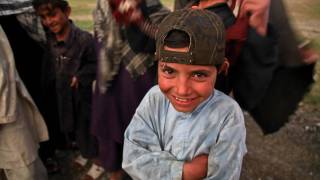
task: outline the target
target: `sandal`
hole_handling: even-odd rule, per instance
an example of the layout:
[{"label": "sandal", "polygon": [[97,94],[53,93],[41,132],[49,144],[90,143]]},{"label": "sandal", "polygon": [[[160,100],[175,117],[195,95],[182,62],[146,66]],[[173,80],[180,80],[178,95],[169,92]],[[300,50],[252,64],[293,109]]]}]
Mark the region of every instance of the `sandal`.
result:
[{"label": "sandal", "polygon": [[101,177],[104,173],[105,172],[104,168],[93,163],[91,167],[86,174],[84,178],[84,180],[96,180]]},{"label": "sandal", "polygon": [[84,170],[87,163],[88,163],[88,159],[84,158],[80,155],[79,155],[74,159],[73,164],[74,168],[78,170]]}]

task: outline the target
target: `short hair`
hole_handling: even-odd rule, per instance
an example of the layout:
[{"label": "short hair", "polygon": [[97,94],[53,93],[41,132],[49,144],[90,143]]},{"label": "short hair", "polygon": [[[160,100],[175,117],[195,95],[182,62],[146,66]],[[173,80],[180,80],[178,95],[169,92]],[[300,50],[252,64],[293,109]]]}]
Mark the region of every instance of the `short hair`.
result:
[{"label": "short hair", "polygon": [[[69,5],[68,1],[64,0],[33,0],[32,3],[33,6],[36,11],[38,11],[40,7],[40,6],[44,5],[48,6],[49,10],[50,9],[59,8],[63,11],[66,11],[69,6]],[[51,6],[50,8],[49,6],[50,4]]]},{"label": "short hair", "polygon": [[179,48],[188,47],[190,43],[190,38],[188,34],[184,31],[178,30],[171,30],[168,34],[164,40],[164,45],[169,47],[172,48]]}]

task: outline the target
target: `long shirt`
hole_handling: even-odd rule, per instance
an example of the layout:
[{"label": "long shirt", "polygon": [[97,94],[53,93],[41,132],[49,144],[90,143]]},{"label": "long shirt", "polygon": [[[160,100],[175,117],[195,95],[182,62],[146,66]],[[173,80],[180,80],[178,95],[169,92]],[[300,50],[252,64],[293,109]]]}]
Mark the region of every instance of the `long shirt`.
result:
[{"label": "long shirt", "polygon": [[24,167],[33,162],[38,156],[38,143],[48,139],[48,134],[46,125],[39,111],[21,80],[15,67],[15,62],[12,50],[5,34],[1,26],[0,27],[0,102],[0,169],[8,169]]},{"label": "long shirt", "polygon": [[245,143],[246,132],[244,123],[243,114],[239,106],[234,100],[217,90],[215,90],[209,98],[203,102],[191,113],[177,112],[167,98],[163,95],[158,86],[154,86],[146,95],[137,109],[133,118],[125,133],[123,160],[122,166],[127,173],[134,179],[182,179],[183,164],[199,155],[204,154],[208,154],[208,167],[206,179],[239,179],[243,157],[247,151]]}]

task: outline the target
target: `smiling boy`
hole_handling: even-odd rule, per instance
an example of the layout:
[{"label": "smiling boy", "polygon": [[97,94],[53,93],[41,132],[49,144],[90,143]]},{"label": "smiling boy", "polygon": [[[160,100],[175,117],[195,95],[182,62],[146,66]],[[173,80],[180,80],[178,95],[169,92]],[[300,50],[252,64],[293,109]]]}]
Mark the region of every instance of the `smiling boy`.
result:
[{"label": "smiling boy", "polygon": [[[40,16],[43,26],[47,29],[48,51],[48,57],[45,61],[45,69],[48,81],[47,83],[54,87],[57,95],[57,105],[60,123],[60,127],[62,132],[71,139],[75,139],[81,155],[76,158],[74,164],[84,167],[88,158],[92,159],[97,157],[97,143],[95,138],[91,135],[90,130],[91,102],[92,88],[92,84],[95,78],[96,68],[96,55],[95,42],[92,34],[81,29],[76,26],[69,17],[71,13],[71,8],[67,0],[34,0],[33,5],[38,16]],[[57,131],[55,128],[51,131]],[[52,90],[47,88],[46,91]]]},{"label": "smiling boy", "polygon": [[196,9],[186,9],[174,12],[166,17],[160,25],[156,40],[156,56],[158,60],[158,85],[152,88],[143,99],[125,133],[124,151],[122,167],[134,179],[235,179],[239,179],[243,157],[246,152],[245,138],[246,134],[242,111],[237,103],[233,99],[213,88],[218,74],[227,71],[228,65],[224,57],[225,45],[225,38],[224,25],[217,15],[209,11]]}]

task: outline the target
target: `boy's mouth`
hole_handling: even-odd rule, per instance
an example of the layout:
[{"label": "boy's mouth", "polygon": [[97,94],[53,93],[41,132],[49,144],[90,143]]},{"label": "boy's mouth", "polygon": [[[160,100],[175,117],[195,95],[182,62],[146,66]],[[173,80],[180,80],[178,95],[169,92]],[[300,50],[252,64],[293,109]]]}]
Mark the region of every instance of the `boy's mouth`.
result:
[{"label": "boy's mouth", "polygon": [[181,103],[189,103],[196,99],[197,98],[188,98],[184,97],[172,96],[176,102]]},{"label": "boy's mouth", "polygon": [[187,98],[180,98],[176,97],[174,98],[178,101],[186,102],[190,100]]},{"label": "boy's mouth", "polygon": [[184,112],[191,112],[197,104],[197,97],[187,98],[183,97],[171,96],[170,100],[172,104],[175,108],[177,111]]}]

